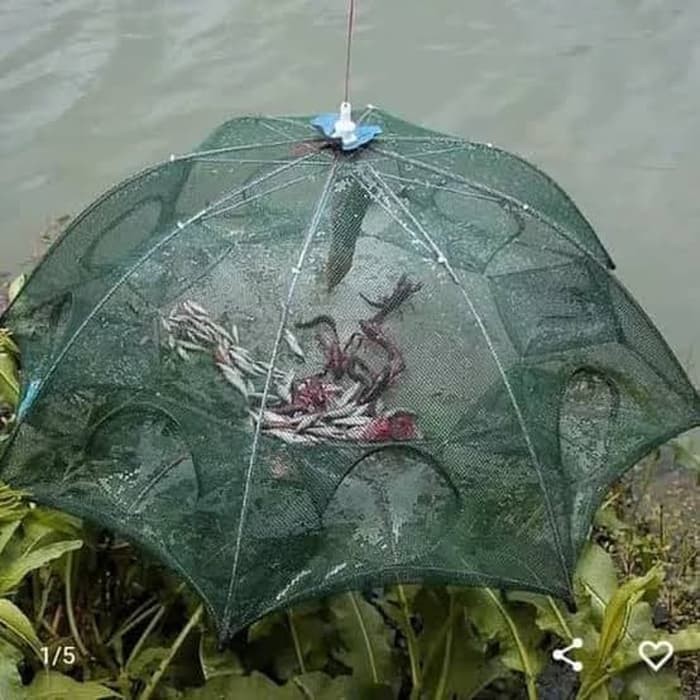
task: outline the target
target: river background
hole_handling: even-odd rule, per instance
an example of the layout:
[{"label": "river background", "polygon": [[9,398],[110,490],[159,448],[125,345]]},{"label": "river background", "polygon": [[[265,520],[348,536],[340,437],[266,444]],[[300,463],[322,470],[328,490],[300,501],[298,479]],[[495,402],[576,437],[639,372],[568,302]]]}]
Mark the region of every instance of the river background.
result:
[{"label": "river background", "polygon": [[[434,129],[492,143],[522,155],[547,171],[567,190],[596,229],[618,266],[617,274],[652,317],[696,382],[700,384],[700,3],[695,0],[468,0],[432,0],[415,4],[404,0],[359,0],[353,58],[352,98],[355,106],[371,103]],[[0,270],[16,270],[32,253],[38,236],[55,216],[77,212],[108,187],[143,166],[190,149],[226,118],[247,113],[308,114],[334,109],[341,98],[346,12],[345,0],[148,0],[0,0]]]}]

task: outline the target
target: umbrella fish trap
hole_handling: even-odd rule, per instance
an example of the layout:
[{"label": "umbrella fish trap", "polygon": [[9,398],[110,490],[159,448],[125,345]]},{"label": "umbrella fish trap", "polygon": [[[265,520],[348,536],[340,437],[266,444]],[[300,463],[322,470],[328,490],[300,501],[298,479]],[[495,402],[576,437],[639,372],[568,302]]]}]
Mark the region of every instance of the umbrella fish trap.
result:
[{"label": "umbrella fish trap", "polygon": [[560,188],[539,170],[507,152],[425,130],[373,109],[355,116],[360,127],[371,124],[367,143],[350,151],[302,118],[240,118],[223,125],[194,153],[175,157],[116,186],[78,217],[41,263],[4,319],[22,350],[23,391],[15,427],[2,457],[0,477],[41,501],[112,527],[158,556],[197,588],[226,636],[259,616],[297,600],[370,584],[419,580],[544,591],[571,601],[571,575],[596,507],[612,481],[653,447],[700,422],[700,398],[656,329],[611,272],[612,263],[587,221]]}]

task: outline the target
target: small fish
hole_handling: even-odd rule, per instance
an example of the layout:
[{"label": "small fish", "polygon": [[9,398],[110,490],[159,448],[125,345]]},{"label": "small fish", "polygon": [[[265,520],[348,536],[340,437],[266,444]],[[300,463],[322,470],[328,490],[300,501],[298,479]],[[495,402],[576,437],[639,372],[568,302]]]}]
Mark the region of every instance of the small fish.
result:
[{"label": "small fish", "polygon": [[357,395],[362,387],[362,385],[360,382],[356,382],[348,389],[337,399],[336,406],[339,408],[344,406],[348,404],[355,399]]},{"label": "small fish", "polygon": [[239,331],[237,325],[233,323],[232,328],[232,336],[236,344],[239,345],[240,343]]},{"label": "small fish", "polygon": [[285,328],[284,333],[284,337],[286,342],[293,354],[303,361],[305,358],[305,354],[302,349],[297,339],[291,331],[287,328]]},{"label": "small fish", "polygon": [[326,411],[323,415],[324,419],[332,419],[345,417],[356,414],[355,413],[358,407],[354,404],[346,404],[346,405]]},{"label": "small fish", "polygon": [[307,430],[307,434],[319,437],[325,437],[333,439],[341,439],[344,437],[343,432],[335,428],[328,426],[320,426],[316,427],[311,427]]},{"label": "small fish", "polygon": [[365,415],[370,407],[370,403],[366,403],[358,406],[355,410],[353,414],[353,415],[358,416],[360,416]]},{"label": "small fish", "polygon": [[186,361],[189,360],[189,354],[178,344],[175,349],[176,352],[180,358]]},{"label": "small fish", "polygon": [[233,344],[233,338],[225,328],[219,324],[215,323],[216,322],[209,321],[211,331],[220,336],[227,339]]},{"label": "small fish", "polygon": [[255,375],[256,373],[254,366],[247,360],[241,356],[237,355],[235,358],[235,363],[239,369],[247,374],[251,375]]},{"label": "small fish", "polygon": [[183,307],[187,312],[198,315],[203,316],[208,319],[210,314],[202,306],[195,302],[191,300],[187,300],[183,302]]},{"label": "small fish", "polygon": [[173,334],[169,334],[167,338],[167,343],[169,348],[173,350],[175,349],[176,345],[176,340],[174,335]]},{"label": "small fish", "polygon": [[199,352],[206,351],[205,347],[197,343],[182,339],[177,341],[178,346],[188,350]]},{"label": "small fish", "polygon": [[246,383],[248,394],[251,395],[255,392],[255,387],[253,383],[248,379]]},{"label": "small fish", "polygon": [[334,421],[334,425],[352,427],[361,426],[365,425],[373,420],[373,418],[369,416],[352,416],[344,418],[340,418]]},{"label": "small fish", "polygon": [[282,381],[277,384],[277,389],[280,397],[288,403],[292,401],[292,391],[295,375],[294,371],[292,370],[285,375]]},{"label": "small fish", "polygon": [[280,439],[287,443],[293,444],[294,443],[301,443],[312,444],[318,442],[314,437],[276,429],[265,430],[265,433],[271,435]]},{"label": "small fish", "polygon": [[247,401],[248,397],[247,386],[240,372],[236,369],[222,363],[216,363],[227,381],[239,391]]},{"label": "small fish", "polygon": [[319,414],[311,414],[303,417],[299,422],[295,428],[295,432],[301,432],[307,429],[315,424],[319,419]]},{"label": "small fish", "polygon": [[271,424],[276,426],[289,425],[293,425],[293,421],[288,417],[274,412],[270,410],[265,410],[262,415],[263,417],[263,425],[269,425]]}]

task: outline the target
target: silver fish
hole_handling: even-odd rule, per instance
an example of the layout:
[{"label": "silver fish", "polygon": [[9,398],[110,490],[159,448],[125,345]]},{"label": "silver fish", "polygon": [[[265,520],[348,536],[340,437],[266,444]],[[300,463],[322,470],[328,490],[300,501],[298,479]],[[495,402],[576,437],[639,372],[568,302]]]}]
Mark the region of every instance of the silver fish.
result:
[{"label": "silver fish", "polygon": [[278,426],[281,425],[292,425],[292,419],[284,415],[276,413],[270,410],[264,410],[262,416],[263,414],[263,425],[273,424]]},{"label": "silver fish", "polygon": [[343,437],[343,431],[334,428],[329,426],[319,426],[315,427],[311,427],[307,430],[307,434],[319,437],[325,437],[333,439],[338,439]]},{"label": "silver fish", "polygon": [[309,415],[303,416],[296,426],[295,429],[296,432],[301,432],[307,429],[315,424],[319,419],[319,414],[311,414]]},{"label": "silver fish", "polygon": [[286,431],[284,430],[270,429],[265,431],[265,433],[271,435],[280,439],[287,443],[301,443],[312,444],[318,442],[316,439],[311,436]]},{"label": "silver fish", "polygon": [[326,411],[323,415],[324,419],[331,419],[340,418],[348,416],[355,414],[357,408],[357,404],[347,404],[347,405],[336,408]]},{"label": "silver fish", "polygon": [[299,343],[297,339],[291,331],[287,328],[285,328],[284,333],[284,338],[292,353],[302,360],[305,360],[305,354]]},{"label": "silver fish", "polygon": [[248,395],[246,384],[241,374],[238,370],[227,365],[226,364],[217,362],[217,365],[227,381],[239,391],[247,401]]},{"label": "silver fish", "polygon": [[175,349],[176,352],[180,358],[186,361],[189,360],[189,355],[181,346],[177,345]]},{"label": "silver fish", "polygon": [[188,350],[199,352],[206,351],[205,347],[197,343],[182,339],[177,341],[178,346]]},{"label": "silver fish", "polygon": [[340,418],[334,421],[334,425],[341,426],[353,427],[366,425],[373,420],[371,416],[350,416],[345,418]]},{"label": "silver fish", "polygon": [[336,404],[338,408],[342,407],[348,404],[355,399],[358,393],[362,386],[362,383],[356,382],[348,389],[337,399]]},{"label": "silver fish", "polygon": [[187,300],[183,302],[183,307],[186,311],[203,316],[209,319],[209,314],[207,310],[197,303],[191,300]]},{"label": "silver fish", "polygon": [[282,381],[277,383],[277,390],[282,399],[288,402],[292,402],[292,391],[295,375],[293,370],[287,373],[283,378]]},{"label": "silver fish", "polygon": [[232,336],[234,340],[237,345],[240,344],[239,330],[236,324],[232,324]]}]

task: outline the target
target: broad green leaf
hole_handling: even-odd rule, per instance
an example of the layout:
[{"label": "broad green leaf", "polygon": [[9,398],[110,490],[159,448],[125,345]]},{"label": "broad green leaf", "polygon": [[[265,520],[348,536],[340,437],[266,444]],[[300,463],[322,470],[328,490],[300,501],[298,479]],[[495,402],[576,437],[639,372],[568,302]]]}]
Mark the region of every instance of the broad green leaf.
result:
[{"label": "broad green leaf", "polygon": [[393,699],[394,695],[389,687],[372,687],[361,684],[351,676],[344,675],[335,677],[319,672],[313,672],[294,677],[288,684],[297,687],[305,700],[377,700],[383,697]]},{"label": "broad green leaf", "polygon": [[595,526],[606,528],[609,532],[617,534],[625,530],[630,530],[631,526],[619,518],[615,511],[614,507],[610,506],[611,507],[600,508],[596,514],[594,521]]},{"label": "broad green leaf", "polygon": [[145,647],[139,651],[138,655],[129,662],[128,667],[128,672],[131,677],[147,680],[158,667],[161,662],[167,657],[170,652],[170,646],[152,646]]},{"label": "broad green leaf", "polygon": [[207,681],[215,677],[230,675],[243,675],[244,669],[240,659],[236,653],[229,649],[225,649],[219,652],[217,641],[212,633],[206,632],[200,636],[198,651],[199,661],[203,676]]},{"label": "broad green leaf", "polygon": [[9,633],[9,641],[18,641],[33,651],[39,656],[40,654],[41,643],[30,621],[16,605],[7,599],[0,598],[0,634],[4,632]]},{"label": "broad green leaf", "polygon": [[8,700],[22,697],[23,689],[20,675],[18,669],[18,664],[22,658],[22,654],[14,647],[4,642],[0,638],[0,698],[3,700]]},{"label": "broad green leaf", "polygon": [[[312,601],[289,610],[268,615],[252,625],[248,633],[248,643],[244,661],[249,667],[260,668],[271,668],[276,678],[286,680],[305,671],[321,670],[328,661],[333,643],[331,636],[333,630],[324,621],[324,610],[321,601]],[[300,665],[299,653],[302,658],[303,670]]]},{"label": "broad green leaf", "polygon": [[498,640],[500,647],[500,661],[509,668],[524,673],[529,683],[534,683],[535,677],[545,663],[545,656],[538,648],[542,640],[542,634],[535,623],[535,614],[531,607],[515,603],[510,605],[491,589],[468,589],[460,594],[460,599],[465,603],[467,617],[477,628],[485,640]]},{"label": "broad green leaf", "polygon": [[4,561],[5,557],[0,557],[0,592],[1,596],[15,589],[24,576],[29,572],[61,556],[66,553],[80,548],[83,544],[82,540],[67,540],[38,548],[8,562]]},{"label": "broad green leaf", "polygon": [[0,526],[5,523],[17,523],[22,520],[27,513],[29,509],[24,499],[25,494],[15,490],[0,482]]},{"label": "broad green leaf", "polygon": [[422,660],[424,673],[433,664],[439,650],[442,646],[449,627],[459,614],[461,610],[450,611],[450,598],[447,588],[423,587],[415,595],[412,602],[412,611],[419,618],[421,631],[417,638],[417,645]]},{"label": "broad green leaf", "polygon": [[80,683],[65,675],[51,671],[39,671],[33,681],[25,690],[24,695],[18,696],[24,700],[101,700],[105,698],[122,697],[117,693],[99,683],[91,682]]},{"label": "broad green leaf", "polygon": [[0,400],[15,406],[19,398],[19,376],[16,362],[9,350],[5,350],[0,347]]},{"label": "broad green leaf", "polygon": [[[700,652],[700,624],[695,624],[675,633],[670,634],[657,630],[646,638],[652,641],[657,642],[664,640],[670,642],[673,647],[675,655]],[[638,646],[626,645],[613,660],[613,669],[621,670],[641,663],[638,653]],[[666,652],[663,650],[654,651],[649,650],[650,657],[661,656]]]},{"label": "broad green leaf", "polygon": [[[630,621],[638,614],[634,608],[646,593],[657,588],[663,579],[662,571],[655,567],[644,576],[631,579],[624,583],[614,594],[605,607],[599,638],[596,651],[592,653],[589,637],[584,637],[584,649],[580,650],[579,657],[583,663],[580,697],[588,699],[592,688],[599,688],[599,682],[612,667],[618,649],[630,649],[629,644],[633,645],[641,640],[632,639],[629,634]],[[620,645],[626,638],[626,647]],[[641,615],[648,614],[645,609]]]},{"label": "broad green leaf", "polygon": [[560,638],[568,643],[575,635],[572,629],[572,616],[564,608],[561,603],[549,596],[527,592],[518,591],[507,595],[508,601],[526,603],[534,607],[537,612],[535,621],[540,630],[555,633]]},{"label": "broad green leaf", "polygon": [[36,523],[37,531],[40,527],[47,533],[66,535],[72,539],[76,539],[81,535],[82,521],[78,518],[67,513],[42,506],[42,507],[33,508],[24,525],[31,530],[32,526]]},{"label": "broad green leaf", "polygon": [[215,677],[200,688],[189,689],[182,694],[183,700],[308,700],[297,686],[289,683],[283,686],[279,686],[262,674],[255,672],[248,676],[240,676],[232,675]]},{"label": "broad green leaf", "polygon": [[336,651],[337,658],[351,669],[355,679],[368,684],[380,684],[390,682],[395,676],[395,655],[390,636],[390,632],[379,612],[358,593],[353,592],[335,597],[330,604],[335,626],[340,638],[341,648]]},{"label": "broad green leaf", "polygon": [[608,602],[612,598],[618,587],[617,577],[613,560],[609,554],[602,549],[599,545],[591,543],[584,548],[578,562],[575,574],[575,583],[581,599],[590,599],[591,606],[597,621],[602,621],[603,612]]},{"label": "broad green leaf", "polygon": [[624,684],[624,689],[621,696],[621,700],[682,700],[681,687],[678,675],[672,668],[666,667],[655,673],[646,666],[642,664],[626,672],[619,677]]},{"label": "broad green leaf", "polygon": [[2,523],[0,521],[0,555],[1,555],[7,544],[16,532],[22,522],[19,520]]},{"label": "broad green leaf", "polygon": [[601,629],[601,635],[598,652],[598,664],[601,668],[609,662],[617,647],[627,631],[633,607],[645,594],[648,590],[661,584],[663,577],[661,570],[653,567],[645,576],[634,578],[624,583],[615,593],[606,608]]},{"label": "broad green leaf", "polygon": [[499,657],[488,657],[486,644],[475,636],[465,614],[464,608],[457,602],[458,614],[448,618],[448,631],[443,637],[432,662],[425,672],[422,697],[435,698],[435,700],[446,700],[450,698],[471,698],[493,681],[510,673]]}]

